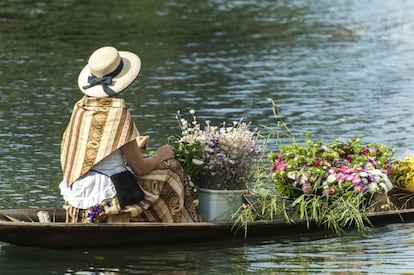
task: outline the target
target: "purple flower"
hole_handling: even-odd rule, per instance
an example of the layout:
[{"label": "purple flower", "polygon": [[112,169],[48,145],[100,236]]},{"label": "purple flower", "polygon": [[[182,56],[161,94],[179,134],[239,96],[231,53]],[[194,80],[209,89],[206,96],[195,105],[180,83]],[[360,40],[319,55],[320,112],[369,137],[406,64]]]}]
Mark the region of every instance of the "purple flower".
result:
[{"label": "purple flower", "polygon": [[101,208],[100,205],[95,205],[90,207],[87,215],[87,218],[89,222],[93,223],[101,211],[100,208]]},{"label": "purple flower", "polygon": [[218,150],[216,151],[220,150],[220,143],[218,139],[214,137],[213,137],[210,139],[211,143],[209,145],[210,148],[214,150]]},{"label": "purple flower", "polygon": [[111,206],[111,202],[109,200],[105,200],[100,204],[94,205],[89,208],[87,212],[87,218],[90,223],[94,223],[101,213],[105,212],[105,206],[109,207]]},{"label": "purple flower", "polygon": [[374,169],[375,167],[375,163],[374,163],[370,161],[369,161],[364,165],[364,169],[366,170],[370,169]]}]

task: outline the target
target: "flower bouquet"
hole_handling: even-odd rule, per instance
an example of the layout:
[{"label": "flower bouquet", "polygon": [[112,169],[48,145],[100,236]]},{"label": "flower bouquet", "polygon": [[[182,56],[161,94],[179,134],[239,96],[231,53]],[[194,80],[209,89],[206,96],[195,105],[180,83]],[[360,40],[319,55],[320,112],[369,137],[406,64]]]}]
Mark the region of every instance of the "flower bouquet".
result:
[{"label": "flower bouquet", "polygon": [[198,212],[201,220],[209,221],[216,220],[229,220],[237,209],[242,205],[243,194],[247,188],[251,173],[256,161],[259,151],[256,145],[258,134],[256,130],[249,130],[249,124],[241,120],[233,123],[229,126],[224,123],[220,126],[213,126],[210,121],[206,121],[203,129],[195,116],[195,111],[190,111],[193,120],[189,122],[178,113],[177,117],[181,130],[181,135],[170,143],[174,146],[175,156],[182,164],[186,173],[197,186],[196,190],[199,199]]},{"label": "flower bouquet", "polygon": [[183,118],[178,111],[177,117],[181,130],[181,136],[171,142],[175,152],[175,156],[183,165],[185,171],[199,187],[220,190],[234,190],[245,189],[248,182],[251,170],[259,153],[259,151],[256,145],[257,139],[257,131],[249,129],[249,124],[245,122],[241,121],[234,122],[229,126],[224,123],[220,126],[211,125],[211,121],[206,121],[203,129],[195,116],[195,112],[191,110],[192,121],[188,121]]},{"label": "flower bouquet", "polygon": [[249,206],[241,210],[239,221],[245,224],[250,220],[279,218],[284,216],[289,220],[297,217],[315,221],[316,223],[339,233],[344,228],[355,226],[358,230],[364,231],[369,223],[366,213],[371,211],[373,199],[376,194],[385,194],[394,187],[388,177],[392,172],[391,158],[394,151],[382,145],[374,144],[362,145],[360,138],[354,138],[347,142],[335,141],[325,146],[322,141],[314,141],[307,137],[304,144],[294,143],[280,147],[278,151],[270,154],[270,161],[271,165],[269,179],[270,183],[257,185],[255,190],[256,198],[262,206],[254,210]]},{"label": "flower bouquet", "polygon": [[393,172],[390,178],[397,188],[408,191],[412,193],[414,193],[414,156],[409,156],[411,157],[406,157],[403,159],[397,159],[393,161]]}]

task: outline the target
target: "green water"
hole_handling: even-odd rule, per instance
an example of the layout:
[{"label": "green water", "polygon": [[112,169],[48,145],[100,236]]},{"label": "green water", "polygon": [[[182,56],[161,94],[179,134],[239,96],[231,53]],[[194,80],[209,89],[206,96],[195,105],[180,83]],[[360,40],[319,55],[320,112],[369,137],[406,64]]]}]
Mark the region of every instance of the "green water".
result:
[{"label": "green water", "polygon": [[[414,63],[414,2],[407,0],[386,1],[326,0],[313,1],[299,0],[226,1],[212,0],[152,1],[148,0],[92,1],[58,0],[54,1],[8,0],[0,3],[0,208],[58,206],[63,203],[57,186],[61,179],[59,156],[60,139],[73,105],[82,95],[77,88],[77,77],[92,51],[101,46],[108,45],[135,52],[141,57],[143,65],[138,81],[123,94],[141,133],[151,135],[151,149],[166,142],[167,138],[178,131],[175,115],[179,109],[183,114],[194,108],[200,120],[210,119],[214,122],[238,120],[242,117],[256,127],[275,125],[269,97],[275,100],[283,118],[299,141],[307,131],[316,138],[328,141],[359,136],[366,142],[376,142],[397,147],[399,156],[413,149],[414,122],[412,108],[414,101],[412,94]],[[338,237],[316,236],[294,236],[286,239],[239,243],[235,242],[173,247],[155,247],[118,250],[80,251],[55,251],[0,244],[0,274],[143,274],[166,273],[198,274],[297,273],[401,273],[411,271],[414,266],[414,255],[411,249],[413,233],[411,224],[376,229],[365,238],[355,234]]]}]

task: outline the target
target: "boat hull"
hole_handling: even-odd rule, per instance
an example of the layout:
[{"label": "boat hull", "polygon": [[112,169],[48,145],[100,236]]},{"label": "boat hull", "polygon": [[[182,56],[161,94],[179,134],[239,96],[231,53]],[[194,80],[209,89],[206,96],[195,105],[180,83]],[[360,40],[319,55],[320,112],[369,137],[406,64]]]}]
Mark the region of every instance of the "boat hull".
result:
[{"label": "boat hull", "polygon": [[[141,223],[135,222],[110,224],[106,223],[94,224],[69,224],[64,222],[64,211],[60,209],[46,209],[51,214],[53,222],[49,223],[41,223],[36,221],[35,213],[41,209],[20,209],[15,210],[0,210],[0,241],[18,245],[49,248],[54,249],[75,249],[121,247],[135,247],[173,243],[191,243],[238,239],[242,241],[254,238],[274,239],[293,234],[308,232],[327,232],[312,222],[308,223],[304,220],[296,220],[290,223],[283,221],[261,221],[253,222],[248,225],[247,237],[243,228],[236,229],[233,223],[211,222],[183,223],[178,224],[160,223]],[[374,213],[369,215],[373,226],[399,222],[414,222],[414,209],[407,209]],[[5,221],[9,217],[13,217],[22,221],[18,222]]]}]

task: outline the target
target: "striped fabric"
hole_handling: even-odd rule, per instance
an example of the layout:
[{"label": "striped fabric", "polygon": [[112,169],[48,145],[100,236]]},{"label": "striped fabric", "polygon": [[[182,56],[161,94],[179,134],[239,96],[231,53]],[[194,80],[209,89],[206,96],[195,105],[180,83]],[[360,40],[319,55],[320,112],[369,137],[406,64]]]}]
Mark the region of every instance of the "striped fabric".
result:
[{"label": "striped fabric", "polygon": [[145,193],[145,198],[144,203],[148,203],[152,207],[142,207],[145,205],[139,204],[143,209],[143,213],[134,220],[138,221],[176,223],[189,223],[197,220],[196,213],[191,190],[193,189],[189,186],[189,182],[180,163],[174,159],[170,159],[161,163],[159,168],[146,175],[139,178],[139,182]]},{"label": "striped fabric", "polygon": [[139,135],[138,131],[130,113],[126,107],[124,99],[118,98],[96,98],[85,96],[76,103],[69,123],[63,135],[61,147],[61,164],[64,178],[69,186],[80,177],[85,174],[95,165],[114,151],[131,141],[135,140]]},{"label": "striped fabric", "polygon": [[[181,165],[175,158],[162,162],[158,168],[146,175],[139,178],[139,183],[145,193],[145,199],[137,204],[129,205],[122,209],[120,207],[119,202],[117,197],[109,199],[109,206],[105,206],[105,215],[99,216],[99,222],[106,222],[110,215],[129,214],[128,221],[137,222],[153,222],[176,223],[192,223],[198,220],[192,195],[192,189]],[[66,202],[64,207],[67,214],[67,222],[75,223],[77,222],[88,223],[88,209],[79,209],[72,206]]]}]

